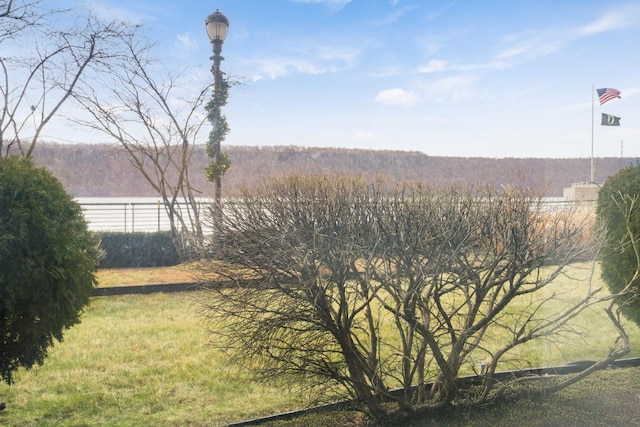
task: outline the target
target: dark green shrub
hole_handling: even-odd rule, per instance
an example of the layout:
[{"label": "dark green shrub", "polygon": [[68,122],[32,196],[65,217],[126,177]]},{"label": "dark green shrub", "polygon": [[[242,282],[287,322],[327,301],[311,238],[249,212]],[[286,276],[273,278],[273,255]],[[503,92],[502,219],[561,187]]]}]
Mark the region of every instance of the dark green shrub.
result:
[{"label": "dark green shrub", "polygon": [[47,350],[55,340],[62,341],[64,330],[79,322],[80,311],[88,302],[96,281],[94,275],[97,265],[97,239],[88,230],[81,208],[65,191],[60,182],[44,169],[34,167],[31,161],[15,157],[0,158],[0,377],[7,383],[12,383],[12,373],[20,367],[30,368],[35,364],[42,364],[47,355]]},{"label": "dark green shrub", "polygon": [[101,240],[100,245],[101,250],[104,251],[104,257],[100,262],[100,268],[123,268],[146,267],[169,266],[180,264],[180,258],[171,237],[170,232],[159,232],[149,233],[139,232],[137,233],[102,233],[100,236]]},{"label": "dark green shrub", "polygon": [[[607,227],[607,237],[602,256],[602,275],[603,279],[612,293],[620,292],[631,280],[638,267],[638,263],[629,238],[634,237],[637,243],[640,243],[640,164],[626,168],[607,180],[599,192],[597,210],[598,219]],[[635,292],[624,298],[622,308],[625,315],[640,325],[640,299],[637,294],[640,290],[640,279],[631,284]],[[632,235],[628,235],[626,217],[628,217]],[[637,198],[633,207],[630,202],[634,197]]]}]

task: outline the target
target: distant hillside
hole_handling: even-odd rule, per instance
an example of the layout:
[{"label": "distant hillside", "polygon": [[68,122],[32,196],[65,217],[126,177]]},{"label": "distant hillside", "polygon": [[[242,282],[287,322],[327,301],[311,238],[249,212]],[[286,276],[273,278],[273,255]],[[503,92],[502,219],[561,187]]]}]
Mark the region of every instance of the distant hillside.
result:
[{"label": "distant hillside", "polygon": [[[276,147],[265,148],[228,146],[224,148],[232,160],[232,168],[224,177],[223,186],[251,185],[272,177],[290,173],[359,173],[377,175],[393,180],[421,181],[438,184],[453,183],[486,183],[494,185],[515,185],[544,190],[546,195],[552,197],[562,196],[564,187],[569,187],[572,183],[590,181],[590,159],[506,158],[498,159],[486,158],[434,157],[418,152],[386,151],[324,148]],[[139,173],[129,162],[126,154],[120,146],[110,145],[74,145],[42,144],[36,149],[34,160],[37,164],[45,166],[64,184],[68,192],[74,196],[157,196]],[[203,171],[208,161],[203,147],[197,147],[192,160],[190,180],[206,197],[212,194],[212,184],[205,181]],[[637,159],[599,158],[595,160],[596,182],[603,182],[622,168],[634,164]]]}]

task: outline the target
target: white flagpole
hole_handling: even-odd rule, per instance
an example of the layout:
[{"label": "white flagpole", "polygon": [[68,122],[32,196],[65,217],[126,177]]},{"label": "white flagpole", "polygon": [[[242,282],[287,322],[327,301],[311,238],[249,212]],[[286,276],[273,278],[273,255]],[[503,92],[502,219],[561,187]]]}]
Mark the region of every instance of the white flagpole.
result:
[{"label": "white flagpole", "polygon": [[595,181],[594,162],[594,92],[595,88],[593,84],[592,87],[592,113],[591,146],[591,168],[590,183],[594,183]]}]

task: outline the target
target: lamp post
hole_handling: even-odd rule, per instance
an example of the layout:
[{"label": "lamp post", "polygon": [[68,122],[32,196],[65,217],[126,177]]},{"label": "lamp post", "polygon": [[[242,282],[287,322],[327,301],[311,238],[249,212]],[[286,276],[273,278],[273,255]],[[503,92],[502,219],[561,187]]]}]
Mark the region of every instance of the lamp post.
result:
[{"label": "lamp post", "polygon": [[212,159],[212,163],[208,172],[208,177],[215,182],[215,203],[216,215],[220,215],[222,207],[221,203],[222,199],[221,192],[221,181],[224,170],[221,166],[221,140],[226,132],[220,132],[220,126],[226,126],[226,122],[223,122],[220,112],[221,107],[226,101],[226,88],[220,70],[220,63],[224,58],[221,56],[222,46],[227,34],[229,26],[229,19],[217,10],[205,19],[206,29],[208,35],[212,46],[213,54],[210,58],[213,62],[212,72],[214,77],[214,92],[212,102],[207,106],[208,118],[212,125],[212,129],[209,140],[211,145],[208,149],[209,154]]}]

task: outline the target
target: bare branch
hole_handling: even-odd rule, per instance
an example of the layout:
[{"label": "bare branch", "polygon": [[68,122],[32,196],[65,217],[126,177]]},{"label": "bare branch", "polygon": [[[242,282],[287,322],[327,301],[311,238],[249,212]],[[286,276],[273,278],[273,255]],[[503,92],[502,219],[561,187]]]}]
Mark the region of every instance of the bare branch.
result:
[{"label": "bare branch", "polygon": [[182,257],[187,256],[187,243],[193,251],[195,242],[182,242],[180,236],[198,239],[203,235],[200,219],[200,204],[196,196],[199,191],[191,186],[189,166],[194,146],[200,139],[200,133],[206,121],[203,111],[208,85],[187,95],[179,92],[190,86],[183,83],[184,72],[173,75],[167,72],[161,73],[162,65],[154,56],[154,45],[135,34],[122,38],[127,54],[100,79],[109,83],[100,93],[88,88],[75,94],[76,99],[90,115],[90,120],[75,120],[80,124],[101,132],[125,148],[132,164],[140,171],[147,181],[162,198],[169,217],[173,234]]},{"label": "bare branch", "polygon": [[[84,83],[83,77],[104,67],[108,67],[110,61],[119,56],[119,40],[125,35],[135,31],[137,27],[118,22],[104,23],[87,13],[75,19],[70,10],[59,20],[48,19],[62,12],[42,7],[39,1],[27,2],[6,2],[3,10],[21,11],[20,18],[25,25],[11,34],[12,47],[7,57],[1,58],[3,78],[0,90],[3,99],[0,127],[1,136],[0,149],[1,155],[19,154],[30,158],[43,131],[55,117],[61,116],[63,106],[67,104],[73,93]],[[29,49],[18,49],[23,44]],[[0,38],[0,43],[5,44],[5,39]]]},{"label": "bare branch", "polygon": [[534,192],[514,189],[497,190],[486,187],[430,187],[418,184],[402,184],[394,189],[356,177],[291,177],[237,195],[216,224],[211,249],[217,275],[234,286],[231,290],[221,289],[204,310],[208,318],[221,324],[231,323],[220,346],[234,359],[256,367],[263,378],[302,377],[305,385],[317,387],[323,397],[354,396],[381,420],[388,415],[384,401],[394,401],[399,412],[410,413],[418,408],[443,406],[458,398],[461,392],[456,380],[462,369],[480,360],[487,360],[485,388],[475,399],[486,400],[496,383],[491,379],[499,363],[506,363],[515,348],[536,340],[554,342],[581,332],[572,324],[579,314],[608,300],[589,281],[578,294],[555,288],[553,283],[574,263],[595,259],[599,245],[599,235],[591,231],[591,216],[573,210],[550,210]]}]

